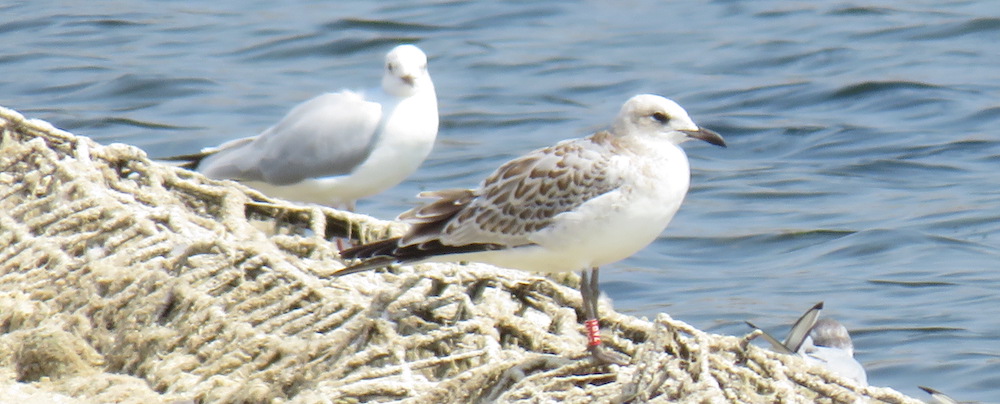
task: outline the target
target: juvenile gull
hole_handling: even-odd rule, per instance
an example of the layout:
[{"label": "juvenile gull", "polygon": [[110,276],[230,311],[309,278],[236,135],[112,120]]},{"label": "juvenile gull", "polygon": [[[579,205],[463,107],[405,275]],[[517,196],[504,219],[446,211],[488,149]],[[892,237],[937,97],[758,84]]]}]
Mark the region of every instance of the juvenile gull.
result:
[{"label": "juvenile gull", "polygon": [[325,93],[296,106],[276,124],[257,136],[236,139],[192,155],[170,157],[166,160],[186,160],[184,167],[195,169],[211,178],[238,180],[269,195],[295,201],[342,207],[352,210],[357,199],[379,193],[398,184],[415,171],[431,151],[438,129],[438,113],[435,89],[427,69],[427,58],[419,48],[413,45],[400,45],[391,50],[385,58],[385,69],[380,87],[363,92],[345,90],[335,93]]},{"label": "juvenile gull", "polygon": [[[868,385],[866,372],[862,365],[853,357],[853,343],[847,330],[841,323],[829,318],[819,319],[820,311],[824,308],[821,302],[812,307],[795,322],[785,340],[781,342],[762,330],[762,336],[771,344],[775,351],[786,354],[796,354],[804,358],[807,362],[821,365],[840,375],[854,380],[864,386]],[[746,322],[751,328],[760,329],[750,322]]]},{"label": "juvenile gull", "polygon": [[720,146],[726,146],[723,138],[715,132],[698,127],[677,103],[657,95],[637,95],[625,103],[611,128],[583,138],[563,141],[553,146],[537,150],[503,164],[475,189],[454,189],[423,193],[419,196],[437,200],[401,214],[398,218],[413,225],[404,236],[355,247],[342,252],[342,258],[364,260],[335,273],[344,275],[392,264],[431,261],[472,261],[537,272],[559,272],[581,270],[581,288],[589,340],[588,348],[597,360],[607,363],[621,363],[622,359],[602,349],[597,321],[598,267],[624,259],[648,245],[663,231],[679,208],[689,187],[690,177],[688,158],[678,145],[690,139],[698,139]]}]

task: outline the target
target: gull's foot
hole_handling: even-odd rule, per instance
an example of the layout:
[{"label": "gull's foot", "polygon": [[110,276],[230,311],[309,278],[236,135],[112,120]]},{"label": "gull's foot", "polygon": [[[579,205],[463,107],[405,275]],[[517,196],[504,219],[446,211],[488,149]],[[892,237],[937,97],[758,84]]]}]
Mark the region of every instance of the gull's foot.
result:
[{"label": "gull's foot", "polygon": [[602,365],[614,364],[621,366],[627,366],[630,362],[630,358],[624,355],[606,348],[602,345],[591,345],[587,347],[592,357],[597,364]]}]

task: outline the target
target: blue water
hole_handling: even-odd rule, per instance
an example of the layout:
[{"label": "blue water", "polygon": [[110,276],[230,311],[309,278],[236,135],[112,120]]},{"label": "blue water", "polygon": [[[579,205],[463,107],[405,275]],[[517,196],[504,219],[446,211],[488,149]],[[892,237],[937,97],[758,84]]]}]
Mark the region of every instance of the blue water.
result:
[{"label": "blue water", "polygon": [[414,205],[419,190],[471,186],[506,159],[565,138],[581,136],[606,125],[629,96],[646,91],[677,99],[699,124],[722,133],[731,145],[727,150],[689,142],[693,179],[687,201],[661,239],[636,256],[602,271],[603,287],[621,311],[651,317],[660,311],[713,332],[736,335],[748,332],[743,319],[780,333],[812,303],[826,301],[825,313],[848,325],[872,385],[890,386],[916,397],[926,397],[916,386],[929,385],[962,400],[1000,401],[1000,46],[1000,3],[991,0],[845,2],[733,1],[500,1],[281,2],[224,0],[211,3],[192,1],[0,3],[0,103],[104,143],[121,142],[139,145],[155,157],[188,152],[263,130],[296,104],[322,91],[376,85],[384,53],[396,43],[415,42],[431,56],[431,70],[440,98],[442,126],[434,153],[410,181],[359,205],[359,211],[387,219]]}]

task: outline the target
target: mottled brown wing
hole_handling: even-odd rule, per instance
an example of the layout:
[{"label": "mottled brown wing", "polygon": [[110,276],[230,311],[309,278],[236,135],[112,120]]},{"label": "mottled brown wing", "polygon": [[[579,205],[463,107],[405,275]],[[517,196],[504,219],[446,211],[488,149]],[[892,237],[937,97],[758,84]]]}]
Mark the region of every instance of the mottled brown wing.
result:
[{"label": "mottled brown wing", "polygon": [[609,140],[609,134],[601,133],[587,138],[563,142],[551,147],[538,150],[501,166],[475,190],[449,190],[426,194],[439,200],[402,214],[400,218],[415,225],[400,242],[401,246],[437,241],[446,246],[459,246],[471,244],[486,244],[512,247],[531,244],[530,236],[552,224],[557,215],[574,209],[589,200],[620,187],[622,179],[609,169],[610,159],[608,147],[597,142]]},{"label": "mottled brown wing", "polygon": [[449,190],[422,192],[417,196],[421,198],[433,198],[438,199],[419,207],[412,209],[401,214],[398,219],[411,224],[410,231],[399,240],[399,246],[415,245],[436,240],[440,235],[444,227],[458,212],[467,207],[470,202],[476,198],[475,190],[463,189],[447,189]]}]

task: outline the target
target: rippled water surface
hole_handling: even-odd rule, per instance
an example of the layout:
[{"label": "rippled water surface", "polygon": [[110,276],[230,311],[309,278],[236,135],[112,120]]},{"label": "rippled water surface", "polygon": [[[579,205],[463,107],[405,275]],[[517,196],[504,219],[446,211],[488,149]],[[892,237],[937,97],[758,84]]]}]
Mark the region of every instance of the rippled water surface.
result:
[{"label": "rippled water surface", "polygon": [[502,1],[278,2],[225,0],[214,2],[34,2],[0,7],[0,104],[104,142],[137,144],[155,157],[190,152],[237,137],[255,134],[280,118],[292,106],[322,91],[375,86],[384,53],[396,43],[415,42],[429,54],[443,120],[438,142],[429,160],[408,182],[358,205],[360,211],[388,219],[414,204],[419,190],[472,186],[501,162],[527,151],[604,127],[630,95],[649,91],[677,99],[700,124],[724,134],[730,145],[728,150],[689,142],[693,179],[688,200],[662,238],[636,256],[602,271],[603,287],[621,311],[652,317],[661,311],[713,332],[738,335],[748,332],[743,319],[780,333],[812,303],[826,301],[825,314],[847,324],[872,384],[890,386],[917,397],[926,397],[915,386],[928,385],[964,400],[1000,401],[1000,54],[1000,4],[991,0],[965,1],[799,2],[777,1]]}]

